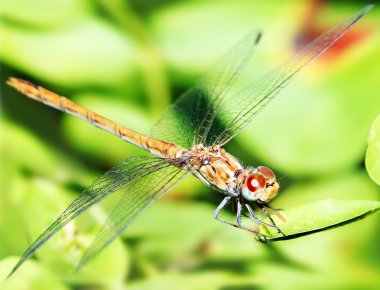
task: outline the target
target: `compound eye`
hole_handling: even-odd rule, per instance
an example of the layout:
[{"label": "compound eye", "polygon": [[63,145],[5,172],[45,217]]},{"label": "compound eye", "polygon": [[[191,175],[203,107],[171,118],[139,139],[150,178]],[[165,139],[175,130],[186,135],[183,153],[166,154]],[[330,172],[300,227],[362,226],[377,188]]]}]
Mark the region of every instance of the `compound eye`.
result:
[{"label": "compound eye", "polygon": [[247,181],[246,183],[249,190],[249,191],[254,192],[261,191],[265,189],[266,185],[266,179],[262,174],[258,173],[253,173],[255,174],[251,174],[247,179]]},{"label": "compound eye", "polygon": [[260,166],[259,165],[258,170],[266,179],[273,180],[275,179],[275,175],[273,171],[272,170],[265,166]]}]

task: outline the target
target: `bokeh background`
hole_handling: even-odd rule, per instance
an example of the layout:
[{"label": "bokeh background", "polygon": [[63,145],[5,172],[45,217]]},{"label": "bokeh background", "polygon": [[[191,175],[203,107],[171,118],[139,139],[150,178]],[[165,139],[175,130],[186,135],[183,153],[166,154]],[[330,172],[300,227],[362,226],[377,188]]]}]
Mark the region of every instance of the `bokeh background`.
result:
[{"label": "bokeh background", "polygon": [[[0,277],[2,281],[26,248],[92,180],[114,165],[131,156],[144,154],[142,151],[86,123],[28,99],[4,85],[9,76],[22,77],[63,95],[126,126],[146,134],[168,105],[190,86],[237,40],[253,29],[262,28],[264,36],[251,64],[241,81],[247,82],[271,69],[302,45],[363,7],[366,1],[345,1],[147,0],[3,0],[0,7],[1,110]],[[105,216],[101,207],[96,207],[66,227],[42,248],[9,280],[0,283],[0,289],[321,289],[380,289],[380,222],[377,214],[347,226],[297,239],[264,245],[256,243],[252,235],[217,222],[211,216],[222,197],[190,176],[148,210],[117,240],[79,272],[73,272],[81,256],[94,237]],[[274,207],[289,208],[327,198],[379,200],[379,186],[369,178],[364,165],[368,133],[372,123],[380,112],[380,8],[375,6],[348,34],[316,62],[303,71],[254,121],[226,147],[246,165],[264,164],[275,170],[283,187],[281,193],[273,202]],[[103,205],[112,204],[112,197]]]}]

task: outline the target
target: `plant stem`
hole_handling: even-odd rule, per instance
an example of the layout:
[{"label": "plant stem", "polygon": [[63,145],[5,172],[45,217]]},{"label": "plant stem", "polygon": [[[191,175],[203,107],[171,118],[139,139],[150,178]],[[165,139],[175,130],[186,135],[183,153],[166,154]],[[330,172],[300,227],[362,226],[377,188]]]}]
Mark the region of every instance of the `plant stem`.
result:
[{"label": "plant stem", "polygon": [[143,76],[144,85],[150,104],[150,110],[154,117],[158,117],[169,104],[170,98],[168,82],[163,59],[159,52],[157,50],[149,34],[141,20],[127,7],[126,2],[122,0],[98,0],[99,4],[128,35],[132,34],[134,38],[140,46],[138,57]]}]

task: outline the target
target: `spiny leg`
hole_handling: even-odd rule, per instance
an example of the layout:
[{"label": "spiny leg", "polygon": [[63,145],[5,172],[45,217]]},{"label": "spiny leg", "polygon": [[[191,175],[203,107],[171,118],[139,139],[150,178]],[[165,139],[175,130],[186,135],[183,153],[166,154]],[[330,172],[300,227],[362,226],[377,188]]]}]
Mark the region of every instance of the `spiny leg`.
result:
[{"label": "spiny leg", "polygon": [[258,206],[270,220],[273,226],[277,229],[278,233],[282,234],[285,237],[286,236],[281,230],[275,223],[274,221],[265,207],[265,205],[258,205]]},{"label": "spiny leg", "polygon": [[253,233],[257,236],[260,241],[264,243],[268,243],[268,239],[267,239],[266,235],[262,234],[257,231],[250,229],[246,227],[241,223],[242,207],[242,206],[239,200],[237,200],[237,213],[236,218],[237,222],[237,226],[242,229]]},{"label": "spiny leg", "polygon": [[232,197],[230,196],[226,196],[216,209],[213,216],[217,220],[223,223],[248,231],[253,233],[258,237],[261,242],[267,243],[268,241],[266,236],[243,226],[241,223],[241,205],[239,201],[237,204],[237,224],[224,220],[220,218],[219,217],[220,213],[224,207],[225,207]]},{"label": "spiny leg", "polygon": [[274,208],[267,204],[263,204],[264,207],[265,205],[265,207],[270,209],[271,210],[275,212],[279,211],[283,211],[283,209],[281,208]]},{"label": "spiny leg", "polygon": [[219,217],[220,213],[222,210],[227,204],[231,198],[231,196],[226,196],[216,209],[214,212],[213,217],[217,220],[223,223],[231,225],[235,227],[238,227],[234,223],[224,220],[220,218]]},{"label": "spiny leg", "polygon": [[276,225],[270,224],[259,219],[255,213],[254,212],[252,208],[249,204],[245,203],[245,205],[248,211],[254,220],[253,221],[259,224],[262,224],[266,226],[274,228],[278,230],[278,227]]},{"label": "spiny leg", "polygon": [[241,218],[242,210],[241,204],[239,200],[237,200],[236,207],[236,218],[237,224],[240,228],[244,228],[244,227],[241,222]]}]

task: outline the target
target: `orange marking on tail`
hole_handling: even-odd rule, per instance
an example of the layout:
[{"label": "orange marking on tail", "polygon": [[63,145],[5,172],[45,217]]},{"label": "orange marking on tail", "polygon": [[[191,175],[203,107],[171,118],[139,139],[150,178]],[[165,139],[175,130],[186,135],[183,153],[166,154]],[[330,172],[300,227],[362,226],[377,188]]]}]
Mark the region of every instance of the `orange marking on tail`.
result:
[{"label": "orange marking on tail", "polygon": [[11,77],[6,83],[28,97],[47,105],[53,107],[78,118],[83,119],[97,127],[107,131],[121,138],[126,141],[135,145],[159,157],[168,158],[175,158],[180,153],[187,151],[187,150],[170,143],[151,138],[125,127],[81,106],[70,100],[62,96],[56,94],[42,87],[33,84],[24,80]]}]

